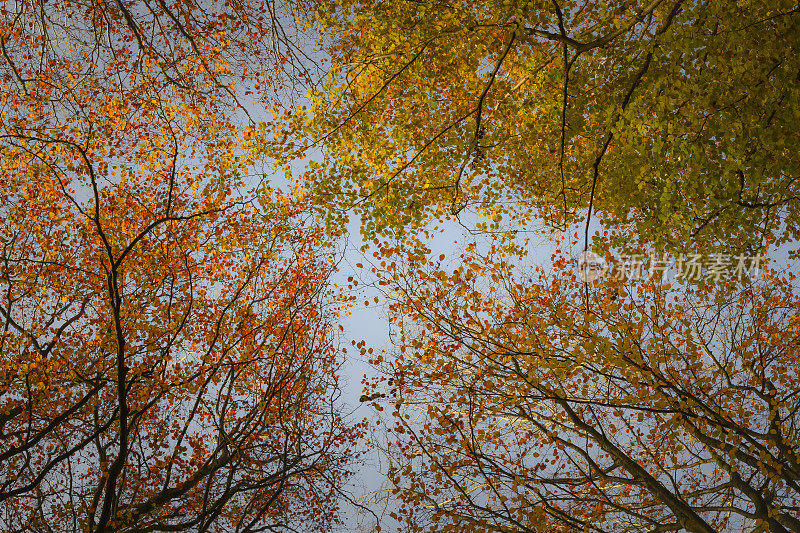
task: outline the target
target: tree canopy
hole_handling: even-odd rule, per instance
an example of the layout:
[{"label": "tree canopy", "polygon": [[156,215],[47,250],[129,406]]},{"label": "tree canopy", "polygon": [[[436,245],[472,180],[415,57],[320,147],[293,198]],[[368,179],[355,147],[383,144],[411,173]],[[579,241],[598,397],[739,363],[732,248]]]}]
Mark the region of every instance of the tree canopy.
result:
[{"label": "tree canopy", "polygon": [[[798,157],[791,147],[798,137],[798,8],[794,2],[586,1],[387,1],[315,3],[332,69],[303,124],[306,140],[324,147],[326,159],[311,169],[317,200],[334,210],[355,209],[365,238],[375,238],[375,273],[391,306],[393,348],[371,360],[382,373],[361,398],[390,415],[386,448],[390,489],[399,502],[394,514],[411,531],[751,531],[800,531],[797,414],[797,283],[793,273],[768,270],[740,278],[706,267],[672,285],[660,275],[645,280],[608,275],[595,280],[580,279],[573,257],[556,252],[551,268],[524,269],[520,259],[533,245],[505,230],[542,221],[555,231],[583,223],[571,246],[592,248],[614,266],[613,252],[750,258],[786,243],[794,255],[800,226],[797,191]],[[428,238],[439,219],[478,213],[478,227],[498,236],[467,247],[449,262],[432,247]]]},{"label": "tree canopy", "polygon": [[[0,529],[12,531],[328,531],[341,524],[340,505],[361,453],[382,441],[391,514],[401,531],[800,533],[800,294],[796,273],[752,262],[783,245],[795,257],[800,228],[798,170],[800,9],[793,1],[617,0],[602,1],[320,0],[21,0],[0,7],[0,364]],[[341,335],[356,335],[340,322],[356,297],[335,284],[347,216],[354,210],[375,260],[363,283],[384,292],[391,344],[383,350],[349,338],[377,373],[367,379],[361,400],[383,414],[372,426],[349,420],[340,401]],[[647,276],[619,276],[621,252],[685,261],[693,253],[710,259],[676,282],[651,258]],[[438,247],[436,232],[446,218],[456,218],[474,235],[451,253]],[[554,250],[549,266],[531,262],[528,230],[542,221]],[[573,256],[591,247],[612,271],[587,278]],[[290,172],[305,163],[301,180]]]},{"label": "tree canopy", "polygon": [[[338,302],[327,281],[336,261],[332,239],[312,220],[306,198],[299,190],[280,190],[250,179],[252,146],[261,131],[235,119],[249,111],[240,99],[255,89],[261,102],[277,96],[263,87],[293,73],[291,43],[278,25],[291,11],[279,13],[238,2],[9,2],[1,7],[0,136],[0,316],[0,525],[4,531],[294,531],[300,521],[305,529],[328,529],[337,519],[339,497],[355,454],[351,447],[361,428],[347,424],[340,413],[337,353],[333,328]],[[234,91],[236,80],[245,85],[243,92]]]},{"label": "tree canopy", "polygon": [[798,237],[797,179],[798,91],[798,11],[794,2],[634,1],[593,2],[577,1],[374,1],[316,3],[332,63],[326,90],[315,95],[313,136],[326,147],[330,164],[317,184],[320,198],[332,205],[353,207],[361,213],[365,233],[414,225],[438,215],[469,208],[488,216],[539,217],[557,228],[596,213],[607,227],[635,229],[636,239],[679,252],[707,246],[729,252],[754,251],[769,243]]},{"label": "tree canopy", "polygon": [[761,282],[739,289],[736,280],[723,281],[731,291],[721,298],[719,284],[675,285],[654,277],[649,280],[602,280],[587,289],[568,258],[558,257],[550,273],[539,266],[523,275],[496,250],[484,254],[471,245],[457,259],[457,267],[419,247],[398,253],[399,261],[377,271],[392,286],[392,318],[398,350],[390,361],[374,360],[385,374],[372,385],[387,398],[375,404],[389,413],[389,479],[402,504],[396,514],[414,531],[609,531],[800,531],[800,493],[797,347],[799,318],[795,275],[772,272]]}]

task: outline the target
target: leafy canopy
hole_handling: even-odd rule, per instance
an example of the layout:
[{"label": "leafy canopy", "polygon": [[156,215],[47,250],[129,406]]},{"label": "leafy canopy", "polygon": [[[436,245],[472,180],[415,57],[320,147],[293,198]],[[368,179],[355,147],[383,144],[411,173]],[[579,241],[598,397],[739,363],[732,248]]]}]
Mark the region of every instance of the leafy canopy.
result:
[{"label": "leafy canopy", "polygon": [[800,390],[798,341],[800,318],[796,275],[769,271],[764,279],[743,287],[729,278],[715,283],[670,284],[656,276],[649,280],[603,279],[586,286],[569,259],[557,253],[552,270],[538,267],[522,273],[498,247],[482,252],[473,244],[451,261],[420,244],[383,247],[396,259],[375,271],[387,286],[396,349],[387,362],[382,355],[372,360],[384,373],[364,396],[388,416],[388,475],[392,491],[399,500],[395,515],[412,531],[534,532],[547,531],[611,533],[673,530],[706,533],[723,531],[784,532],[800,530],[800,418],[796,398]]},{"label": "leafy canopy", "polygon": [[250,91],[278,79],[294,56],[283,53],[283,39],[264,40],[280,18],[247,2],[156,1],[135,3],[58,0],[31,3],[23,0],[0,7],[0,218],[0,317],[0,521],[8,531],[216,531],[293,530],[300,519],[308,529],[327,529],[334,520],[359,427],[345,425],[338,404],[338,366],[332,329],[335,312],[327,280],[335,265],[331,237],[309,219],[308,202],[298,190],[283,192],[248,182],[252,148],[265,128],[239,127],[234,118],[246,111],[233,88],[238,80]]},{"label": "leafy canopy", "polygon": [[320,198],[330,206],[353,208],[361,214],[364,234],[418,225],[433,216],[470,209],[487,216],[541,217],[556,228],[582,219],[592,209],[607,226],[636,228],[637,239],[678,252],[698,246],[734,252],[759,250],[765,243],[797,238],[800,233],[798,202],[798,68],[795,62],[800,36],[794,1],[721,3],[677,0],[589,2],[579,1],[345,1],[316,4],[319,23],[330,35],[323,43],[333,62],[325,91],[316,94],[310,135],[325,146],[328,164],[313,175]]}]

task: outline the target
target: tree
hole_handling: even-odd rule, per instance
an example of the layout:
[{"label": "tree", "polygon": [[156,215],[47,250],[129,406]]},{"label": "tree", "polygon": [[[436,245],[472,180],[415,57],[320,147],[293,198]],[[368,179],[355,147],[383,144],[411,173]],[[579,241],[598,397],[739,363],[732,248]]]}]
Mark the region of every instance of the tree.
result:
[{"label": "tree", "polygon": [[248,182],[254,144],[269,128],[237,127],[231,111],[246,111],[233,87],[237,77],[254,91],[292,56],[274,56],[278,65],[258,59],[283,37],[257,7],[244,3],[147,2],[140,3],[52,0],[46,3],[21,1],[1,7],[0,42],[2,46],[0,160],[0,212],[5,222],[0,232],[0,444],[0,523],[5,531],[270,531],[325,528],[336,519],[337,501],[354,455],[351,445],[361,430],[344,422],[338,403],[338,364],[331,324],[336,312],[327,279],[335,264],[331,238],[308,215],[308,202],[297,188],[287,192]]},{"label": "tree", "polygon": [[562,260],[553,272],[519,277],[519,255],[502,253],[507,243],[487,254],[467,249],[452,274],[434,260],[414,230],[435,219],[472,210],[492,220],[479,229],[498,230],[503,216],[528,224],[538,218],[559,229],[582,220],[586,248],[593,217],[616,233],[608,244],[677,254],[693,251],[754,254],[775,243],[795,242],[800,234],[797,155],[787,148],[797,137],[798,66],[790,60],[798,47],[798,6],[790,2],[720,4],[702,1],[604,2],[345,1],[317,4],[317,15],[333,65],[325,90],[318,92],[305,127],[310,140],[326,148],[326,162],[313,168],[317,197],[332,208],[355,208],[362,218],[363,235],[400,233],[406,245],[379,244],[381,283],[388,287],[398,348],[391,361],[373,358],[388,374],[361,398],[393,414],[389,478],[402,504],[397,514],[414,531],[800,531],[800,470],[798,460],[797,294],[794,277],[777,275],[743,287],[723,280],[675,287],[655,281],[582,283]]},{"label": "tree", "polygon": [[727,252],[758,251],[766,243],[797,239],[799,234],[797,144],[797,67],[790,59],[798,50],[798,10],[794,2],[738,2],[734,5],[701,1],[530,2],[526,1],[346,1],[318,4],[319,23],[329,34],[323,44],[333,60],[326,91],[317,93],[310,135],[327,148],[330,164],[323,179],[315,178],[320,198],[334,207],[353,207],[362,214],[364,234],[418,224],[445,213],[459,214],[465,207],[488,216],[540,217],[558,228],[599,214],[605,225],[620,231],[618,243],[631,238],[680,253],[701,246]]},{"label": "tree", "polygon": [[474,245],[467,248],[453,271],[423,248],[405,250],[383,244],[386,253],[402,253],[403,260],[377,270],[393,296],[394,339],[399,351],[392,361],[372,360],[386,371],[365,397],[392,414],[388,439],[389,478],[401,504],[397,514],[414,531],[481,531],[514,532],[551,531],[726,531],[775,532],[800,531],[800,441],[798,353],[800,310],[795,275],[771,272],[762,280],[741,286],[736,280],[681,285],[654,278],[640,281],[609,278],[585,285],[561,255],[550,273],[538,267],[523,275],[496,249],[481,253]]}]

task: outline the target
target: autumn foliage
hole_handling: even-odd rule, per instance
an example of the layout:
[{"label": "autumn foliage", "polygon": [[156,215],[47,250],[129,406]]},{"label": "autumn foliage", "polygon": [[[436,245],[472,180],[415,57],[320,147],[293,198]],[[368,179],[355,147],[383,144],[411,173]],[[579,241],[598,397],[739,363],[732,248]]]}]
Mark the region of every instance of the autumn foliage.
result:
[{"label": "autumn foliage", "polygon": [[[0,528],[4,531],[327,531],[342,523],[340,505],[361,453],[377,443],[386,462],[385,513],[376,524],[418,532],[800,532],[800,291],[795,273],[771,269],[739,279],[698,271],[697,279],[579,278],[574,255],[592,248],[610,261],[617,252],[740,254],[796,257],[800,223],[798,164],[798,8],[795,2],[594,1],[287,0],[21,0],[0,5],[0,472]],[[341,293],[331,278],[340,263],[344,218],[357,213],[375,260],[362,285],[383,292],[391,328],[387,351],[352,340],[376,371],[360,398],[381,413],[367,442],[364,423],[352,423],[340,403],[338,330],[355,296]],[[561,230],[581,226],[548,263],[534,264],[533,227]],[[436,249],[439,229],[458,222],[471,236],[454,254]],[[290,173],[306,162],[303,183]]]},{"label": "autumn foliage", "polygon": [[397,514],[415,531],[798,531],[800,493],[797,346],[800,324],[796,277],[771,272],[761,281],[743,286],[732,282],[694,286],[657,281],[606,279],[587,286],[577,277],[572,261],[558,256],[551,271],[536,267],[523,274],[497,249],[480,252],[473,246],[459,257],[455,269],[418,248],[396,255],[404,260],[379,270],[393,288],[392,316],[399,350],[391,362],[374,361],[386,372],[375,389],[389,394],[375,405],[391,414],[388,444],[390,483],[402,503]]},{"label": "autumn foliage", "polygon": [[467,1],[344,1],[316,3],[333,63],[326,90],[315,93],[314,135],[330,152],[324,180],[315,181],[320,198],[330,205],[353,207],[362,217],[365,235],[419,224],[441,214],[476,213],[543,221],[558,228],[583,219],[588,208],[621,233],[619,241],[641,240],[686,253],[694,242],[726,251],[757,251],[765,242],[798,238],[798,158],[790,147],[798,143],[797,65],[789,59],[800,46],[796,1],[713,3],[702,1],[549,1],[497,0]]},{"label": "autumn foliage", "polygon": [[0,233],[0,310],[3,320],[0,351],[0,528],[7,531],[245,531],[328,527],[336,518],[338,495],[352,459],[350,444],[359,429],[347,426],[339,414],[337,361],[331,327],[335,314],[327,282],[335,261],[330,239],[308,216],[308,205],[299,189],[283,192],[248,178],[256,129],[239,127],[234,116],[246,112],[233,88],[237,79],[251,89],[279,79],[292,55],[276,56],[279,40],[263,41],[275,20],[243,3],[141,2],[56,1],[4,3],[0,25],[1,54],[0,211],[5,222]]},{"label": "autumn foliage", "polygon": [[[390,305],[392,348],[371,359],[383,374],[361,397],[392,417],[384,451],[389,461],[389,489],[398,502],[393,516],[412,531],[692,531],[800,532],[797,351],[798,289],[792,274],[769,271],[744,283],[699,271],[698,279],[679,284],[606,278],[588,284],[576,278],[576,254],[592,249],[601,256],[625,251],[681,257],[690,253],[795,256],[800,224],[797,153],[789,148],[798,134],[798,67],[791,59],[799,44],[797,2],[610,1],[356,1],[314,2],[332,64],[325,89],[317,92],[307,130],[329,156],[314,169],[316,198],[330,207],[353,209],[361,218],[361,232],[375,243],[377,281]],[[528,232],[540,225],[560,231],[580,225],[569,254],[556,253],[550,270],[528,264],[540,251]],[[446,218],[481,238],[452,259],[430,245]]]}]

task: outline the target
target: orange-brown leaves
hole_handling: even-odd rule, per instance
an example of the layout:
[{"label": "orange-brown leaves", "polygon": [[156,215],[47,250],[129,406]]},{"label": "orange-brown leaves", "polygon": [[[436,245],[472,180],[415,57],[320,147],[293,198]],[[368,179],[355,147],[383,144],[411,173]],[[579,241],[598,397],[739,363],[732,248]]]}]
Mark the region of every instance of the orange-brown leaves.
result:
[{"label": "orange-brown leaves", "polygon": [[[546,529],[615,531],[622,522],[639,531],[666,524],[692,531],[724,530],[738,523],[749,529],[761,520],[775,530],[794,522],[800,497],[797,464],[799,435],[794,398],[800,389],[798,372],[798,294],[791,275],[771,275],[747,287],[725,282],[692,286],[651,281],[608,279],[586,285],[577,278],[577,264],[557,253],[553,268],[509,269],[502,254],[469,247],[455,264],[421,259],[411,243],[406,251],[398,249],[403,265],[399,279],[384,270],[378,274],[392,281],[394,338],[400,348],[386,370],[390,385],[376,383],[367,398],[389,407],[393,419],[390,479],[405,506],[399,516],[414,530],[520,531]],[[375,393],[391,389],[388,405]]]},{"label": "orange-brown leaves", "polygon": [[2,44],[0,154],[0,304],[0,465],[0,506],[7,529],[95,531],[146,529],[246,530],[301,519],[313,529],[335,518],[337,492],[348,472],[350,446],[360,429],[345,426],[335,402],[338,387],[331,324],[333,313],[327,279],[334,264],[328,235],[308,219],[309,207],[299,191],[284,192],[248,182],[252,136],[238,127],[233,113],[245,111],[233,89],[237,79],[250,86],[264,83],[281,58],[258,60],[253,52],[280,51],[262,37],[271,23],[247,3],[171,1],[137,3],[57,0],[4,5],[0,18]]}]

